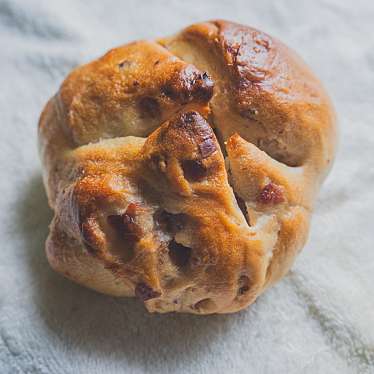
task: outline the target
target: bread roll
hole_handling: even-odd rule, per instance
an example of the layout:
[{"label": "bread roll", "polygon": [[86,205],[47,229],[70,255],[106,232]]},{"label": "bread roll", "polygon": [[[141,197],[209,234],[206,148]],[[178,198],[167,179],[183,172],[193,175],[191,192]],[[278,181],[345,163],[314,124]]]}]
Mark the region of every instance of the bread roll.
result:
[{"label": "bread roll", "polygon": [[259,294],[286,274],[306,240],[311,214],[318,190],[331,165],[334,155],[335,131],[335,114],[329,99],[320,82],[298,56],[278,40],[253,28],[221,20],[195,24],[168,38],[152,41],[137,41],[111,50],[102,57],[71,72],[62,84],[59,91],[47,104],[40,118],[39,139],[45,187],[54,216],[46,246],[47,257],[52,268],[74,281],[103,293],[118,296],[137,296],[150,312],[183,312],[201,314],[236,312],[253,303]]}]

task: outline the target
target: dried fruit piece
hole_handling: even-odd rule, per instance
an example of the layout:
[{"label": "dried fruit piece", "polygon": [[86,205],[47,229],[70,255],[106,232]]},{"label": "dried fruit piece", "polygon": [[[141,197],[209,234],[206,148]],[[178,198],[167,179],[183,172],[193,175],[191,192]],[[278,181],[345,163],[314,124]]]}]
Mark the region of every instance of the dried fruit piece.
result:
[{"label": "dried fruit piece", "polygon": [[189,181],[198,181],[205,177],[207,173],[207,169],[206,168],[202,163],[201,161],[193,160],[186,160],[182,161],[182,167],[184,174],[185,178]]},{"label": "dried fruit piece", "polygon": [[143,233],[141,228],[136,222],[136,212],[138,208],[137,204],[133,203],[130,203],[125,213],[121,215],[109,215],[107,219],[108,219],[109,224],[113,226],[117,233],[124,239],[132,241],[138,241],[141,237]]},{"label": "dried fruit piece", "polygon": [[268,183],[262,190],[257,199],[258,202],[265,204],[276,204],[280,203],[284,201],[283,191],[282,191],[281,187],[273,183]]},{"label": "dried fruit piece", "polygon": [[186,221],[186,215],[182,213],[178,214],[173,214],[161,209],[155,212],[154,217],[156,224],[162,228],[163,230],[171,233],[175,233],[183,229],[185,225]]},{"label": "dried fruit piece", "polygon": [[158,102],[155,98],[149,97],[143,97],[139,102],[139,108],[141,112],[145,114],[145,116],[152,118],[160,117],[161,113],[160,107]]},{"label": "dried fruit piece", "polygon": [[198,100],[204,102],[210,100],[213,94],[213,89],[214,83],[208,75],[207,73],[202,73],[191,65],[190,65],[177,74],[160,89],[162,93],[169,98],[181,104],[185,104],[194,100]]},{"label": "dried fruit piece", "polygon": [[209,136],[209,137],[204,138],[202,142],[198,145],[202,158],[206,158],[216,151],[216,147],[213,137]]},{"label": "dried fruit piece", "polygon": [[248,276],[243,275],[241,276],[240,277],[238,283],[239,287],[238,291],[238,295],[240,296],[244,294],[249,291],[250,287],[249,286],[249,280]]},{"label": "dried fruit piece", "polygon": [[146,301],[161,296],[160,292],[155,290],[152,288],[147,284],[143,282],[141,282],[136,285],[135,290],[135,295],[140,299],[144,301]]},{"label": "dried fruit piece", "polygon": [[183,267],[187,265],[191,255],[191,248],[183,246],[182,244],[178,243],[174,240],[172,240],[169,244],[169,254],[172,261],[175,265],[179,267]]}]

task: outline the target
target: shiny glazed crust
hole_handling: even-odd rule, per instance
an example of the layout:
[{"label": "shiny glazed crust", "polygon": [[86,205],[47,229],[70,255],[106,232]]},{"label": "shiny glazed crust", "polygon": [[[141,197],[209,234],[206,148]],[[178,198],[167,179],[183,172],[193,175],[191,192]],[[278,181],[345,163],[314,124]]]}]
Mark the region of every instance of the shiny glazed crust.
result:
[{"label": "shiny glazed crust", "polygon": [[54,269],[72,280],[101,292],[118,296],[138,296],[149,311],[166,312],[172,311],[202,314],[235,312],[251,304],[262,291],[285,274],[307,238],[310,215],[319,187],[330,167],[334,156],[335,116],[327,95],[319,82],[298,56],[279,41],[258,30],[226,21],[211,21],[190,26],[173,37],[155,41],[138,41],[112,50],[97,60],[72,71],[63,83],[59,91],[47,104],[40,118],[39,130],[40,150],[49,202],[55,213],[46,246],[48,260]]}]

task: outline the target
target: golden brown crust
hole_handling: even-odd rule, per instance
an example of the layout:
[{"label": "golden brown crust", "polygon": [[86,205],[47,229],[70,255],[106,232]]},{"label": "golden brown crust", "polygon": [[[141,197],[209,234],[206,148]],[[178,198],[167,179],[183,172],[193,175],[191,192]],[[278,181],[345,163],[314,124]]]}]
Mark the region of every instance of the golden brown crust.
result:
[{"label": "golden brown crust", "polygon": [[98,60],[74,70],[63,83],[58,94],[48,103],[40,119],[39,135],[45,182],[50,204],[55,214],[47,244],[47,256],[52,267],[71,279],[102,292],[118,296],[136,296],[143,300],[148,310],[162,312],[175,311],[201,314],[235,312],[252,303],[261,292],[285,274],[307,238],[310,215],[319,186],[331,164],[334,152],[335,122],[333,109],[320,83],[299,58],[279,41],[255,29],[224,21],[213,21],[190,26],[175,36],[154,42],[139,41],[112,50]]},{"label": "golden brown crust", "polygon": [[318,153],[317,158],[323,164],[318,167],[325,168],[330,163],[334,149],[335,132],[334,124],[335,118],[329,100],[320,83],[299,57],[279,41],[262,32],[252,28],[225,21],[212,21],[214,22],[192,25],[174,37],[160,42],[179,57],[206,69],[213,78],[217,89],[212,104],[214,116],[219,123],[219,129],[225,139],[236,133],[265,151],[275,159],[292,166],[302,165],[315,151],[315,146],[327,153],[322,156]]},{"label": "golden brown crust", "polygon": [[75,144],[79,145],[95,142],[101,139],[131,135],[136,136],[146,136],[161,123],[170,117],[171,113],[176,112],[188,104],[204,111],[204,107],[212,96],[213,84],[208,75],[179,59],[158,44],[153,42],[139,41],[111,50],[102,57],[95,61],[74,70],[62,84],[59,95],[66,128]]}]

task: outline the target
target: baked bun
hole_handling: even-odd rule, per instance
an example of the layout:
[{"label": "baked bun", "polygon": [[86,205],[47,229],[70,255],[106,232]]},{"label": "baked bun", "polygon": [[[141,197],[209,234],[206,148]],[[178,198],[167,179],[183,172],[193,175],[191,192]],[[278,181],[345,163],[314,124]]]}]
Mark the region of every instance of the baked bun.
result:
[{"label": "baked bun", "polygon": [[150,312],[186,312],[200,314],[235,312],[251,304],[263,290],[285,275],[306,239],[313,204],[320,185],[330,167],[334,155],[335,119],[330,101],[318,80],[298,56],[279,41],[256,29],[225,21],[211,21],[190,26],[172,37],[154,41],[139,41],[113,49],[97,60],[72,71],[63,83],[59,91],[47,104],[41,116],[39,128],[40,149],[44,170],[44,182],[54,214],[46,249],[49,262],[55,270],[76,282],[104,293],[117,296],[138,296]]}]

